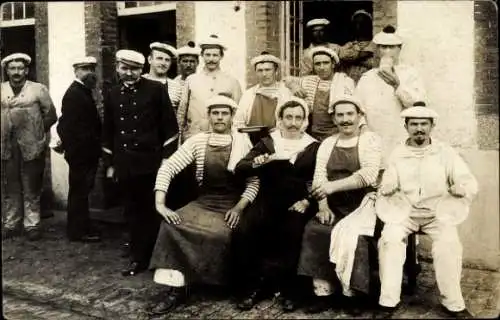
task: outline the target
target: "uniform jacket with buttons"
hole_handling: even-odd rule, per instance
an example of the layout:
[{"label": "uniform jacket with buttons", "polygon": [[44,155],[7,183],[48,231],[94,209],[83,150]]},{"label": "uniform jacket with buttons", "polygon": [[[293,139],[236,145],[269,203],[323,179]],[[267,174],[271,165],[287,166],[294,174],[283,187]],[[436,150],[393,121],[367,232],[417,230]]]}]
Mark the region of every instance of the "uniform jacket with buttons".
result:
[{"label": "uniform jacket with buttons", "polygon": [[101,122],[91,90],[83,84],[75,80],[69,87],[63,97],[62,102],[61,116],[57,126],[57,132],[63,144],[65,152],[65,157],[70,165],[77,162],[96,161],[99,157],[101,153]]},{"label": "uniform jacket with buttons", "polygon": [[177,145],[178,129],[176,117],[168,94],[163,85],[159,82],[142,78],[132,87],[128,87],[122,84],[114,85],[105,96],[104,103],[103,142],[102,140],[104,165],[114,167],[118,178],[125,178],[145,174],[155,173],[158,169],[162,158],[170,156],[175,150]]},{"label": "uniform jacket with buttons", "polygon": [[14,95],[11,85],[8,81],[1,84],[1,156],[2,160],[7,160],[12,158],[12,149],[16,143],[18,144],[24,161],[30,161],[40,156],[44,151],[48,144],[48,137],[47,133],[52,125],[57,121],[56,111],[46,86],[40,83],[34,82],[27,80],[18,95]]}]

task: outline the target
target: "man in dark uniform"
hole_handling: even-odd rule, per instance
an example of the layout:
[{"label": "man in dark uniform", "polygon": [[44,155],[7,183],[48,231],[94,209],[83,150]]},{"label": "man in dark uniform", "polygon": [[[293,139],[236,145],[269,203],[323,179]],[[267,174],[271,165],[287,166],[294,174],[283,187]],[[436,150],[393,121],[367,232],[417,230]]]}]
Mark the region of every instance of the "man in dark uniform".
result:
[{"label": "man in dark uniform", "polygon": [[141,73],[145,60],[143,54],[130,50],[119,50],[116,54],[117,65],[116,69],[121,83],[112,87],[104,98],[103,151],[104,162],[107,169],[106,176],[115,179],[118,183],[123,195],[125,215],[129,226],[131,254],[131,264],[121,273],[125,276],[133,276],[147,268],[156,238],[161,218],[155,211],[153,190],[157,171],[163,158],[166,158],[174,152],[177,145],[178,131],[177,121],[165,86],[158,82],[142,78]]},{"label": "man in dark uniform", "polygon": [[92,92],[97,83],[97,78],[95,73],[96,61],[95,57],[85,57],[75,61],[74,66],[75,79],[64,94],[62,101],[62,113],[57,127],[57,131],[61,140],[65,158],[69,166],[69,189],[67,209],[67,235],[70,241],[95,242],[100,241],[100,236],[91,229],[89,215],[89,195],[94,184],[100,153],[101,123]]}]

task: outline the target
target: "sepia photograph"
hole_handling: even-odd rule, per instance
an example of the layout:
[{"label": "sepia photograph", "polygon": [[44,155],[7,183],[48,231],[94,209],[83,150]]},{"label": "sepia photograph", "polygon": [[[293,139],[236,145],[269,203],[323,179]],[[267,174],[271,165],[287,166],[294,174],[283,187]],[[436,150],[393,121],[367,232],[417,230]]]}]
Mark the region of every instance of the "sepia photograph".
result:
[{"label": "sepia photograph", "polygon": [[500,272],[498,3],[493,0],[355,0],[249,1],[47,1],[5,2],[0,5],[1,113],[2,319],[15,320],[296,319],[494,319],[500,317]]}]

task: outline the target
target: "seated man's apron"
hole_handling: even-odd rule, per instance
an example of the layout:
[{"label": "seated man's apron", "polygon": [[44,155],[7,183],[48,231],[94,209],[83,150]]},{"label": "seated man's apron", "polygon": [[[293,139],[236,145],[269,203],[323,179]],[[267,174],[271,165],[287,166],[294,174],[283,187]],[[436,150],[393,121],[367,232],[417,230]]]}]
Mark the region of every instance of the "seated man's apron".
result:
[{"label": "seated man's apron", "polygon": [[225,284],[227,280],[227,269],[231,229],[226,224],[224,217],[227,211],[231,209],[239,200],[242,192],[242,186],[237,184],[233,174],[226,169],[231,151],[231,144],[224,146],[211,146],[207,144],[203,181],[200,190],[198,199],[191,202],[177,211],[183,221],[178,225],[168,224],[163,220],[158,236],[152,259],[150,265],[150,269],[164,268],[177,270],[183,273],[187,283]]},{"label": "seated man's apron", "polygon": [[[308,223],[305,230],[303,241],[303,245],[298,270],[299,274],[327,280],[334,281],[336,276],[334,266],[329,260],[329,252],[331,232],[333,227],[321,224],[315,219]],[[334,146],[327,165],[327,177],[329,181],[339,180],[350,176],[360,168],[358,148],[359,140],[359,136],[356,146],[347,148]],[[335,220],[334,225],[341,219],[356,209],[361,203],[365,195],[374,189],[370,187],[365,188],[338,192],[328,196],[328,205],[335,215]],[[352,283],[353,277],[365,274],[365,272],[354,272],[358,268],[362,268],[369,273],[368,257],[356,257],[354,263],[353,271],[351,281]],[[362,279],[355,282],[368,283],[368,279]],[[369,250],[358,250],[357,247],[356,254],[359,252],[367,253]],[[352,289],[358,289],[358,286],[353,286]],[[359,247],[362,242],[357,242]]]},{"label": "seated man's apron", "polygon": [[[262,94],[256,93],[252,107],[252,111],[247,126],[266,126],[269,128],[274,128],[276,124],[275,114],[275,110],[277,106],[277,98],[272,98]],[[256,145],[264,136],[268,135],[268,130],[264,130],[257,132],[248,134],[253,145]]]}]

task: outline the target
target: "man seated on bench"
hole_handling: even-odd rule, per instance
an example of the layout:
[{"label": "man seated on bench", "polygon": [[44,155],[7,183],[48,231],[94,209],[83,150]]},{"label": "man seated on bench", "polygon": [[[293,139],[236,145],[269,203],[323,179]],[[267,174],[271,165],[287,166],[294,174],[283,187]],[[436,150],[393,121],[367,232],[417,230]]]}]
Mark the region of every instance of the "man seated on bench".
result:
[{"label": "man seated on bench", "polygon": [[381,287],[379,302],[380,308],[374,316],[382,318],[390,316],[396,312],[400,305],[401,284],[406,248],[406,240],[409,234],[420,231],[429,235],[432,240],[432,254],[437,283],[442,299],[443,312],[454,317],[472,317],[465,307],[460,285],[462,262],[462,248],[457,231],[457,225],[464,221],[467,216],[471,202],[478,189],[476,180],[459,154],[450,145],[430,137],[438,116],[430,107],[409,107],[401,113],[409,138],[394,149],[389,158],[388,166],[383,176],[376,205],[377,214],[385,224],[379,242],[379,268]]},{"label": "man seated on bench", "polygon": [[[355,96],[341,96],[327,109],[339,131],[323,141],[318,150],[313,184],[312,195],[319,200],[319,210],[316,217],[320,224],[312,220],[306,228],[298,273],[313,277],[314,292],[317,297],[306,311],[312,313],[319,312],[331,307],[333,300],[331,296],[333,292],[332,281],[336,280],[335,271],[345,296],[354,296],[350,286],[351,282],[369,284],[370,270],[368,260],[368,249],[358,251],[367,256],[355,259],[356,246],[368,244],[358,240],[358,235],[373,235],[376,219],[373,196],[381,163],[381,138],[376,134],[367,130],[360,131],[359,124],[364,114],[361,104]],[[369,288],[355,288],[364,293],[369,293]],[[361,279],[351,279],[354,277],[361,277]],[[333,233],[331,226],[334,222]],[[352,269],[359,269],[355,273]]]},{"label": "man seated on bench", "polygon": [[[149,311],[153,314],[163,314],[185,301],[187,285],[192,283],[221,284],[227,283],[227,268],[231,230],[236,227],[243,212],[258,194],[259,183],[257,177],[248,177],[247,181],[237,179],[233,173],[235,166],[252,147],[247,134],[232,132],[231,123],[237,104],[230,98],[219,95],[210,99],[207,103],[209,121],[212,131],[200,133],[191,137],[169,158],[163,161],[156,178],[155,193],[156,209],[164,219],[159,232],[150,264],[150,269],[155,269],[154,282],[169,286],[171,290],[167,296],[163,296]],[[199,197],[175,212],[165,206],[166,195],[173,178],[191,163],[196,164],[196,179],[199,185]]]},{"label": "man seated on bench", "polygon": [[296,308],[297,296],[297,265],[300,253],[303,229],[308,220],[313,217],[317,210],[317,202],[308,200],[309,187],[312,180],[317,148],[320,144],[305,132],[308,125],[308,106],[304,100],[293,97],[276,108],[277,129],[271,133],[269,137],[265,137],[237,164],[236,173],[246,177],[258,175],[260,182],[260,190],[254,205],[244,215],[238,228],[233,234],[234,258],[235,286],[241,288],[240,299],[237,307],[242,310],[250,310],[262,297],[265,280],[276,280],[277,289],[281,294],[282,310],[289,313]]}]

